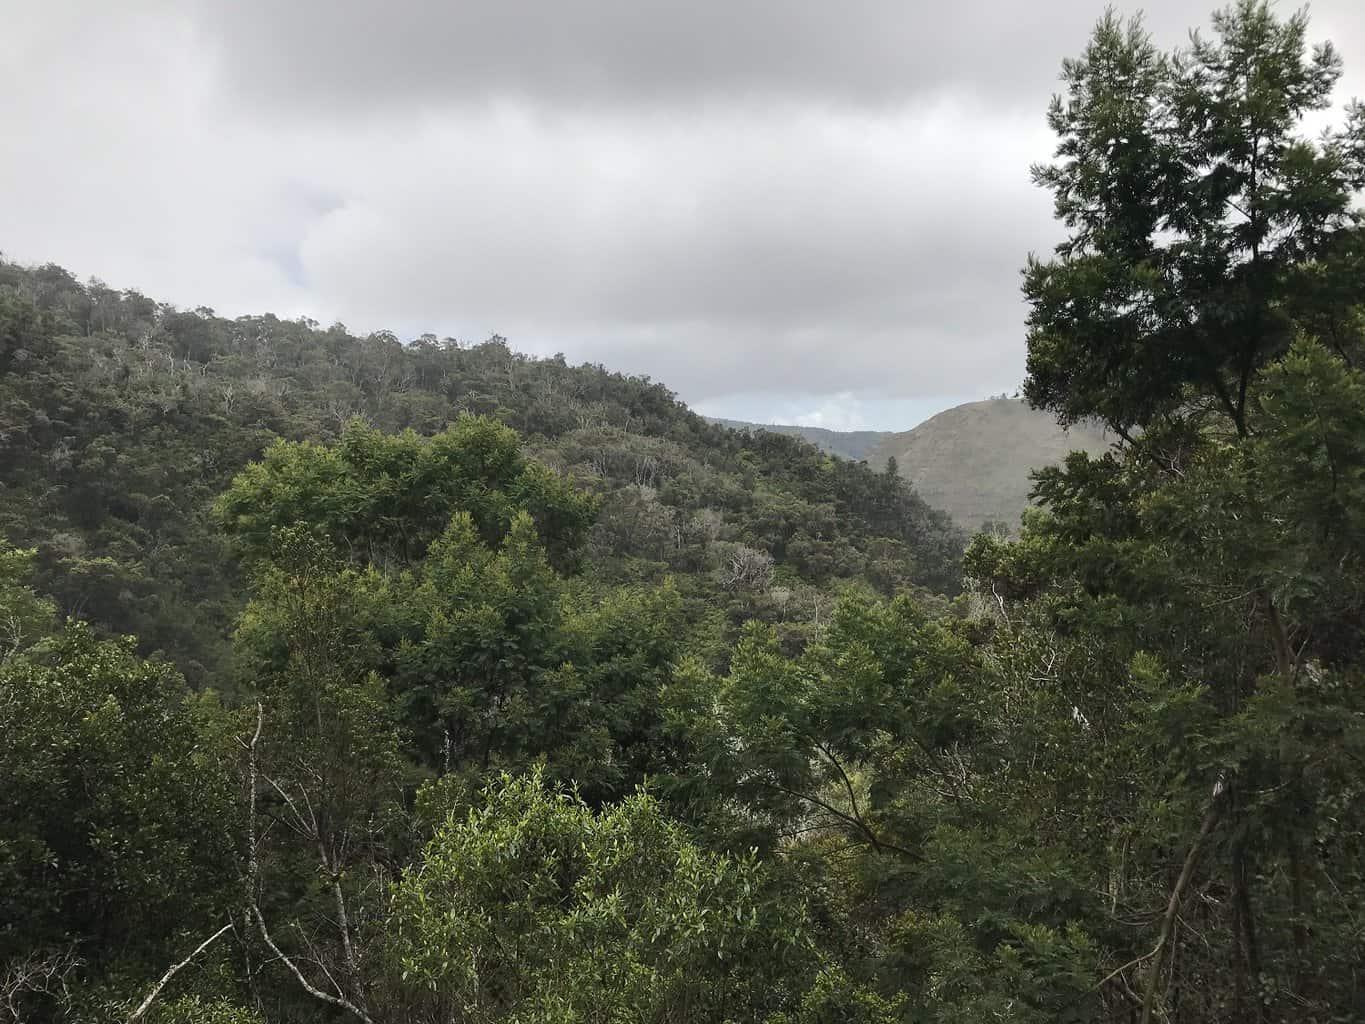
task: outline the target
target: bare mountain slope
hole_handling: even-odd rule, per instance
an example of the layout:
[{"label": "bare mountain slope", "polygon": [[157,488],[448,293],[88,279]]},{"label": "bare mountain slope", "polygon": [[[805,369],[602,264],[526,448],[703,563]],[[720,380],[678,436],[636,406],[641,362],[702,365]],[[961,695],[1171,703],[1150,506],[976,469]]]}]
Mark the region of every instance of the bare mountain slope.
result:
[{"label": "bare mountain slope", "polygon": [[1101,453],[1112,441],[1101,429],[1082,424],[1063,430],[1050,414],[1034,410],[1021,400],[999,398],[964,404],[939,413],[909,431],[888,435],[866,458],[873,466],[883,466],[894,456],[900,474],[910,480],[921,497],[933,507],[947,511],[959,525],[974,531],[989,521],[1001,522],[1012,529],[1017,527],[1031,490],[1030,470],[1060,463],[1071,450]]}]

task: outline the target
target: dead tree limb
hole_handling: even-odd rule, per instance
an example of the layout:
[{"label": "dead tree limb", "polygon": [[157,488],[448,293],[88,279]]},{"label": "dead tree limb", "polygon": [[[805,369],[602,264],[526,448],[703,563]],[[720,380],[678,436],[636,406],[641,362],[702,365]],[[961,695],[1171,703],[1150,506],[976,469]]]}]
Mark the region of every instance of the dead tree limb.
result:
[{"label": "dead tree limb", "polygon": [[263,730],[264,714],[263,705],[258,700],[256,728],[253,737],[247,745],[249,800],[248,823],[249,867],[248,895],[251,911],[263,940],[274,956],[286,966],[306,992],[317,1000],[347,1011],[366,1024],[373,1024],[372,1018],[363,1009],[341,995],[334,996],[318,988],[307,979],[295,961],[283,952],[273,940],[259,906],[257,895],[260,869],[257,848],[256,811],[258,780],[260,776],[257,761],[257,747]]},{"label": "dead tree limb", "polygon": [[219,938],[233,927],[231,921],[206,939],[183,960],[171,966],[127,1019],[127,1024],[134,1024],[143,1017],[165,987],[179,971],[187,966]]},{"label": "dead tree limb", "polygon": [[1156,994],[1164,959],[1163,955],[1174,927],[1184,892],[1190,882],[1207,840],[1222,813],[1224,788],[1224,776],[1220,773],[1198,833],[1187,853],[1179,876],[1169,898],[1156,945],[1148,956],[1151,962],[1148,968],[1141,1019],[1141,1024],[1150,1024],[1156,1000]]},{"label": "dead tree limb", "polygon": [[294,961],[280,950],[272,938],[258,905],[253,901],[252,908],[261,936],[269,949],[291,972],[305,991],[315,999],[347,1011],[367,1024],[373,1024],[372,1020],[366,1012],[345,998],[331,995],[310,983]]}]

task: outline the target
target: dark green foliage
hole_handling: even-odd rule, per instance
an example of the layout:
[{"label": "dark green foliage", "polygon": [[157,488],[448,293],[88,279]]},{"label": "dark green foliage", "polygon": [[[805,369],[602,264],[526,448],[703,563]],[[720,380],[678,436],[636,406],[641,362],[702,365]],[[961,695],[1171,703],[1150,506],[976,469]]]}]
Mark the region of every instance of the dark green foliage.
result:
[{"label": "dark green foliage", "polygon": [[[1106,998],[1116,1014],[1150,979],[1148,963],[1182,861],[1194,851],[1195,870],[1175,896],[1179,914],[1199,915],[1199,943],[1178,932],[1162,948],[1173,961],[1153,991],[1158,1006],[1178,1001],[1189,1020],[1245,1017],[1254,1003],[1266,1019],[1327,1019],[1360,1001],[1359,980],[1341,965],[1361,955],[1357,912],[1364,880],[1354,868],[1365,823],[1359,750],[1365,738],[1358,684],[1362,659],[1362,536],[1355,511],[1365,473],[1362,376],[1317,344],[1302,342],[1251,380],[1247,438],[1181,428],[1147,434],[1120,456],[1094,461],[1081,456],[1038,481],[1048,511],[1031,519],[1018,543],[979,537],[967,557],[968,570],[1008,617],[1001,624],[1009,655],[1001,662],[1023,724],[1049,741],[1030,755],[1029,791],[1042,808],[1055,793],[1058,828],[1047,829],[1073,866],[1092,865],[1092,887],[1105,887],[1115,901],[1112,920],[1096,914],[1092,930],[1114,948]],[[1147,928],[1118,910],[1147,907]]]},{"label": "dark green foliage", "polygon": [[[1064,65],[1067,96],[1055,98],[1048,121],[1059,137],[1058,163],[1035,167],[1034,178],[1054,194],[1057,215],[1071,230],[1051,261],[1030,260],[1023,289],[1030,302],[1027,398],[1069,422],[1096,415],[1119,432],[1145,426],[1193,401],[1214,404],[1245,430],[1248,386],[1259,367],[1287,350],[1295,328],[1286,308],[1306,274],[1341,248],[1359,220],[1351,208],[1353,192],[1365,183],[1358,113],[1345,129],[1314,143],[1299,134],[1301,115],[1327,107],[1341,61],[1328,44],[1306,53],[1307,18],[1300,13],[1280,22],[1264,0],[1240,0],[1214,18],[1215,39],[1196,37],[1188,50],[1168,55],[1158,51],[1137,22],[1106,14],[1083,56]],[[1362,298],[1359,276],[1356,281],[1331,298],[1353,305]]]},{"label": "dark green foliage", "polygon": [[540,760],[595,800],[627,794],[651,772],[669,764],[656,697],[685,641],[679,596],[674,588],[587,589],[554,570],[527,511],[516,510],[506,536],[492,547],[484,542],[469,513],[458,512],[423,560],[400,572],[343,560],[300,527],[276,531],[272,559],[259,564],[252,599],[237,634],[240,667],[253,687],[266,692],[295,693],[305,705],[333,679],[347,688],[371,679],[384,690],[412,765],[423,772],[476,777],[490,770],[524,768]]},{"label": "dark green foliage", "polygon": [[236,799],[224,772],[213,705],[191,698],[173,669],[137,659],[129,642],[98,640],[83,626],[74,625],[0,659],[0,813],[6,825],[0,839],[0,973],[9,999],[37,1014],[47,1013],[60,994],[58,984],[14,991],[10,981],[25,963],[41,978],[49,965],[60,976],[125,970],[140,973],[147,963],[167,962],[186,940],[222,924],[233,901],[233,840]]},{"label": "dark green foliage", "polygon": [[[1064,418],[1103,416],[1123,444],[1040,473],[1022,531],[981,533],[966,552],[967,592],[954,598],[957,536],[898,481],[775,434],[734,435],[703,423],[650,383],[513,355],[500,340],[473,348],[173,310],[47,269],[0,265],[0,441],[5,455],[0,526],[28,547],[0,549],[0,1013],[31,1020],[125,1019],[151,993],[150,1022],[196,1024],[290,1020],[820,1024],[1361,1021],[1365,992],[1365,383],[1359,228],[1347,204],[1365,148],[1358,109],[1343,133],[1316,146],[1294,140],[1296,112],[1318,108],[1338,70],[1329,51],[1304,55],[1305,24],[1244,1],[1215,20],[1219,41],[1167,58],[1114,16],[1105,17],[1052,114],[1064,163],[1038,172],[1073,234],[1052,263],[1030,265],[1030,396]],[[169,664],[56,613],[81,611],[107,630],[137,626],[204,680],[231,680],[230,700],[191,689]]]},{"label": "dark green foliage", "polygon": [[1108,874],[1109,917],[1094,914],[1091,932],[1113,950],[1100,995],[1113,1016],[1138,1006],[1144,1019],[1353,1020],[1363,1002],[1358,973],[1342,965],[1360,956],[1360,875],[1354,869],[1362,833],[1359,673],[1362,660],[1362,535],[1357,514],[1365,466],[1359,214],[1350,207],[1362,176],[1359,109],[1350,112],[1346,128],[1314,144],[1296,137],[1300,114],[1324,107],[1340,66],[1328,46],[1306,54],[1306,19],[1278,20],[1264,3],[1242,2],[1215,17],[1216,43],[1196,38],[1189,52],[1160,56],[1136,28],[1106,17],[1084,59],[1066,66],[1070,96],[1051,112],[1064,163],[1037,171],[1073,232],[1051,264],[1030,264],[1030,398],[1068,418],[1098,414],[1119,430],[1141,425],[1121,451],[1099,460],[1080,455],[1038,477],[1036,495],[1047,511],[1030,518],[1018,543],[980,536],[966,556],[967,571],[998,606],[1010,651],[1002,665],[1032,696],[1040,734],[1074,708],[1075,735],[1034,761],[1033,783],[1062,783],[1073,808],[1057,840],[1071,864]]}]

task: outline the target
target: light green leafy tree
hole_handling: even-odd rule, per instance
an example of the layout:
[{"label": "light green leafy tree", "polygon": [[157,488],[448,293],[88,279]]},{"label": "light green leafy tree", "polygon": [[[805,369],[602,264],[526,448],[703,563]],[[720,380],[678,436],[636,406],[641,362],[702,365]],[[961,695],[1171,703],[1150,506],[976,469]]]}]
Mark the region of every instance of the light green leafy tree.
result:
[{"label": "light green leafy tree", "polygon": [[403,1019],[414,1021],[505,1022],[652,1022],[763,1021],[782,1011],[802,1020],[833,1020],[831,1006],[851,1008],[846,1020],[883,1020],[884,1005],[836,975],[816,979],[821,966],[801,902],[780,891],[774,878],[751,857],[736,858],[705,852],[648,796],[641,793],[596,813],[571,793],[547,788],[538,774],[494,783],[480,806],[443,824],[395,889],[389,925],[389,998],[404,1005]]}]

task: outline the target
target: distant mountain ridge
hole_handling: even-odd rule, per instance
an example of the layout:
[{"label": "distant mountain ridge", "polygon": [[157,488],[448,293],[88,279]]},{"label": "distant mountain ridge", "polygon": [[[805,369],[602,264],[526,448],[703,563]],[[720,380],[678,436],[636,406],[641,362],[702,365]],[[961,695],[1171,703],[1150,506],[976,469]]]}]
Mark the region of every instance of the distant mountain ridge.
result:
[{"label": "distant mountain ridge", "polygon": [[900,475],[911,481],[919,495],[930,505],[948,512],[959,525],[974,532],[989,522],[1000,522],[1012,530],[1018,526],[1032,488],[1031,471],[1060,463],[1072,450],[1098,454],[1110,447],[1114,439],[1097,426],[1082,423],[1063,429],[1051,414],[1033,409],[1023,400],[998,398],[964,404],[941,412],[908,431],[887,436],[869,455],[867,462],[878,468],[894,457]]},{"label": "distant mountain ridge", "polygon": [[930,506],[948,513],[959,526],[974,531],[993,521],[1014,530],[1028,504],[1031,471],[1060,463],[1073,449],[1097,454],[1107,449],[1114,439],[1098,427],[1081,423],[1064,430],[1050,414],[1032,409],[1021,399],[994,398],[960,405],[944,411],[905,432],[870,431],[842,432],[813,427],[752,424],[729,420],[713,420],[736,429],[759,429],[802,437],[826,451],[880,468],[894,457],[899,474],[910,481],[918,493]]},{"label": "distant mountain ridge", "polygon": [[716,417],[705,417],[712,423],[738,430],[762,430],[803,439],[827,452],[855,461],[866,461],[880,445],[897,434],[890,431],[839,431],[819,427],[781,424],[762,424]]}]

